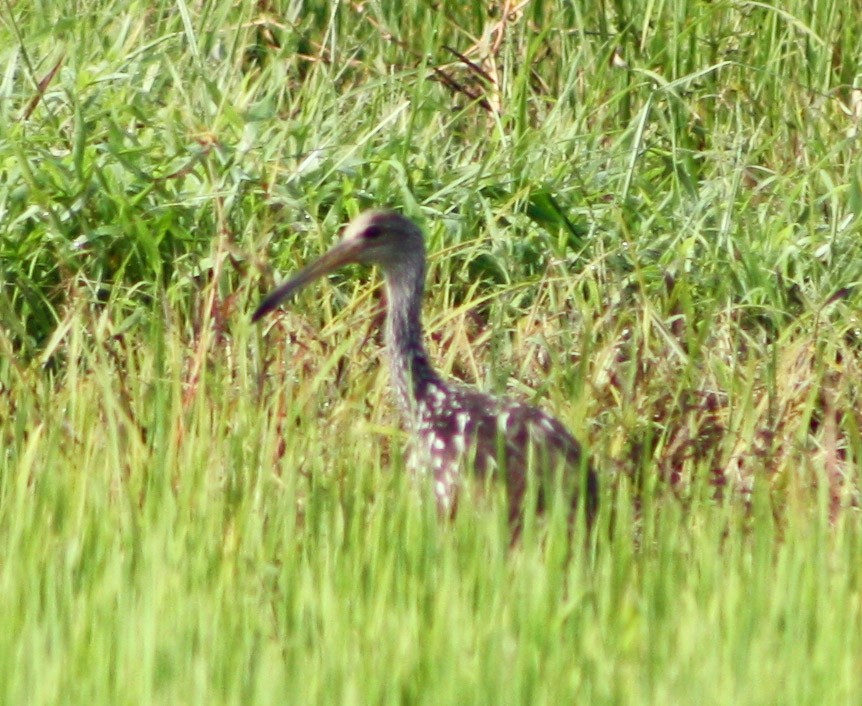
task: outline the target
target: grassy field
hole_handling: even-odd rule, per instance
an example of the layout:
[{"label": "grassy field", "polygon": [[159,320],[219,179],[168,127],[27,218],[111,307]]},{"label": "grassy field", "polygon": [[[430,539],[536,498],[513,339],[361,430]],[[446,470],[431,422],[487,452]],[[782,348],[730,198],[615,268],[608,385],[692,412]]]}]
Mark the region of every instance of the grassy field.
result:
[{"label": "grassy field", "polygon": [[[0,704],[68,704],[858,704],[862,698],[862,406],[862,163],[859,159],[862,37],[859,2],[656,2],[323,2],[196,0],[2,0],[0,12]],[[260,327],[249,314],[271,284],[325,250],[352,215],[380,204],[396,207],[423,224],[431,255],[425,311],[431,355],[446,375],[533,402],[559,416],[588,448],[602,479],[601,511],[594,534],[568,541],[557,517],[510,549],[500,503],[466,504],[454,522],[444,523],[402,469],[403,434],[389,398],[380,342],[379,274],[356,268],[318,284]]]}]

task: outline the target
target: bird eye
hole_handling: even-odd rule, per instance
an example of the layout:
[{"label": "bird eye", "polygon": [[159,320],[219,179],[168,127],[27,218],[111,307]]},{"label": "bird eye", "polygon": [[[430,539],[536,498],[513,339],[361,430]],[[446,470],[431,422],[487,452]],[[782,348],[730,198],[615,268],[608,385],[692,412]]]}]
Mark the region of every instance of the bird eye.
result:
[{"label": "bird eye", "polygon": [[375,225],[371,225],[363,231],[363,237],[366,239],[375,239],[383,234],[384,230],[381,226]]}]

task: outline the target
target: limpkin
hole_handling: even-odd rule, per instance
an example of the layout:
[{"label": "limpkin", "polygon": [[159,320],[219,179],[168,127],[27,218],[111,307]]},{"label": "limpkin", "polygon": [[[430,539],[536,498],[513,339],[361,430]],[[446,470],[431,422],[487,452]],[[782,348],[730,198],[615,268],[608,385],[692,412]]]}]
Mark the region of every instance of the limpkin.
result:
[{"label": "limpkin", "polygon": [[482,482],[498,475],[505,484],[511,525],[520,527],[524,502],[531,482],[535,482],[536,509],[541,512],[548,503],[550,491],[565,492],[572,519],[581,498],[590,524],[598,503],[598,482],[578,443],[561,422],[532,405],[487,394],[444,381],[431,366],[423,341],[421,310],[426,264],[425,244],[420,229],[410,219],[392,211],[376,210],[362,213],[346,227],[342,239],[324,255],[270,292],[253,314],[253,322],[275,309],[280,301],[312,281],[349,263],[375,264],[382,269],[387,289],[387,310],[385,336],[391,375],[400,411],[411,435],[407,464],[417,474],[431,478],[439,510],[446,515],[454,512],[464,472],[471,469]]}]

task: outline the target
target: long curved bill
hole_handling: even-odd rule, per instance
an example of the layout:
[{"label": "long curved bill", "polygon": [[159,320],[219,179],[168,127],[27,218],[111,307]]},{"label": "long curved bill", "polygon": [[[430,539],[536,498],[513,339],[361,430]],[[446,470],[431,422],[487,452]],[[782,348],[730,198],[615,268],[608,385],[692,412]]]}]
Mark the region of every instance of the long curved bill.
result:
[{"label": "long curved bill", "polygon": [[264,298],[252,316],[252,322],[256,322],[261,318],[275,309],[281,301],[314,280],[332,272],[349,263],[355,262],[361,243],[357,241],[350,240],[339,242],[317,260],[304,268],[291,278],[281,284]]}]

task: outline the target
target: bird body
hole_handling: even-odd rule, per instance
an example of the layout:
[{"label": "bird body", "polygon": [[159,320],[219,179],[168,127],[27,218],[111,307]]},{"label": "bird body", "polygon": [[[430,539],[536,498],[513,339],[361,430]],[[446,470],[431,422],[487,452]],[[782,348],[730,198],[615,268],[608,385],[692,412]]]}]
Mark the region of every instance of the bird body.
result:
[{"label": "bird body", "polygon": [[505,482],[511,525],[519,527],[531,479],[535,479],[537,510],[544,509],[550,489],[564,491],[573,511],[582,496],[589,523],[597,507],[598,483],[576,440],[559,421],[533,406],[506,398],[499,398],[444,381],[431,366],[423,341],[421,310],[425,273],[425,247],[421,231],[410,219],[390,211],[367,211],[347,226],[341,241],[317,261],[305,268],[266,297],[253,315],[254,322],[275,308],[281,300],[318,277],[353,261],[380,266],[387,286],[386,342],[392,381],[401,413],[411,437],[407,463],[417,474],[430,476],[439,510],[446,515],[454,513],[466,470],[470,468],[481,482],[499,477]]}]

